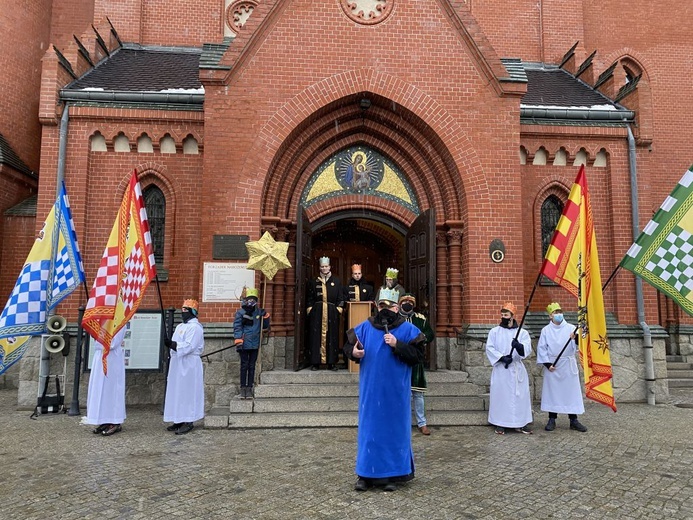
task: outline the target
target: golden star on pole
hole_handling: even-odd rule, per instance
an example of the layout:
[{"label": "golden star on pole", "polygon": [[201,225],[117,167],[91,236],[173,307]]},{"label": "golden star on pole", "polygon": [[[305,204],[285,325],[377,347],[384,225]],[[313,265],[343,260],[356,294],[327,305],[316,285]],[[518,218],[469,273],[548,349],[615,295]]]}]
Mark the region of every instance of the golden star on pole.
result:
[{"label": "golden star on pole", "polygon": [[249,254],[249,258],[247,266],[248,269],[259,270],[270,280],[275,276],[278,270],[292,267],[288,259],[287,254],[289,242],[276,242],[269,232],[265,232],[259,241],[245,243]]}]

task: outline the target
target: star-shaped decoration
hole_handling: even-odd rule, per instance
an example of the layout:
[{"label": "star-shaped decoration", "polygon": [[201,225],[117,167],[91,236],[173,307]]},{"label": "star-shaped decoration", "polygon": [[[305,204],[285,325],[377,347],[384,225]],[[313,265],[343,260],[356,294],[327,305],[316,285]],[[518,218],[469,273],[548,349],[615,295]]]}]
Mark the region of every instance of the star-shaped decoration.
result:
[{"label": "star-shaped decoration", "polygon": [[259,270],[270,280],[274,278],[278,270],[292,267],[288,259],[287,254],[289,242],[276,242],[269,232],[265,232],[259,241],[245,243],[249,254],[249,258],[247,266],[248,269]]},{"label": "star-shaped decoration", "polygon": [[605,353],[608,349],[609,351],[609,342],[607,338],[603,336],[600,335],[598,340],[594,340],[597,345],[598,349],[603,353]]}]

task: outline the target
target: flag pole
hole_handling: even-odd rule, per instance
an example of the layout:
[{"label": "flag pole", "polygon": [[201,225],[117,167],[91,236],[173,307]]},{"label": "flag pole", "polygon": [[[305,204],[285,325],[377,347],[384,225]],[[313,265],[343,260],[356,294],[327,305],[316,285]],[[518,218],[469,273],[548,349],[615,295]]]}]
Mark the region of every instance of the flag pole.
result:
[{"label": "flag pole", "polygon": [[[85,310],[85,306],[80,306],[78,310],[78,318],[74,366],[73,385],[72,399],[70,404],[70,408],[68,412],[68,416],[75,416],[81,414],[79,403],[79,387],[81,376],[81,368],[83,357],[82,353],[84,342],[84,332],[82,326],[82,321]],[[89,292],[86,284],[86,280],[83,280],[82,285],[84,288],[88,305],[89,297]]]},{"label": "flag pole", "polygon": [[604,291],[605,290],[612,280],[618,273],[620,271],[621,267],[619,264],[614,270],[602,287],[602,291]]},{"label": "flag pole", "polygon": [[85,306],[80,306],[78,310],[78,324],[77,331],[75,355],[72,398],[68,414],[70,416],[76,416],[81,414],[79,403],[79,391],[82,357],[83,340],[84,332],[82,326],[82,321],[85,310]]},{"label": "flag pole", "polygon": [[[533,299],[535,292],[540,280],[542,275],[541,269],[535,281],[534,285],[527,303],[525,307],[523,315],[514,339],[517,340],[523,325],[531,303]],[[515,347],[511,345],[511,350],[509,355],[512,356]],[[505,364],[506,369],[508,368],[510,363]]]},{"label": "flag pole", "polygon": [[255,379],[254,384],[258,382],[262,371],[262,343],[264,328],[264,316],[266,313],[265,305],[266,301],[266,292],[267,278],[261,270],[262,284],[262,305],[261,310],[263,311],[263,315],[260,318],[260,332],[258,350],[258,368]]},{"label": "flag pole", "polygon": [[[161,291],[160,287],[160,283],[157,272],[155,275],[155,279],[162,320],[161,331],[162,340],[169,338],[166,323],[166,319]],[[162,414],[165,406],[166,393],[168,378],[168,372],[170,361],[170,352],[168,348],[166,348],[166,353],[164,357],[166,358],[164,389],[162,404]]]}]

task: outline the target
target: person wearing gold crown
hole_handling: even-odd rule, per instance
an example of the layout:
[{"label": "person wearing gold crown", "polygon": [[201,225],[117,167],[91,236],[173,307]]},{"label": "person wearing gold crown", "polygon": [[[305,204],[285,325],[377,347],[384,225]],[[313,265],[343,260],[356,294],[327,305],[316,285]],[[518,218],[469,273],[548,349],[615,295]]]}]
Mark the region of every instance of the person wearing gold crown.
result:
[{"label": "person wearing gold crown", "polygon": [[201,358],[204,348],[204,341],[203,328],[198,319],[198,301],[193,299],[186,299],[181,308],[183,322],[177,326],[171,339],[165,338],[165,344],[170,350],[171,355],[166,390],[164,412],[164,422],[173,422],[167,429],[178,435],[186,434],[193,429],[195,421],[204,418],[204,387],[203,370]]},{"label": "person wearing gold crown", "polygon": [[338,370],[339,338],[339,330],[340,320],[344,307],[344,294],[343,287],[339,279],[332,275],[329,257],[320,257],[319,262],[320,275],[310,282],[307,289],[308,347],[310,355],[311,370],[318,370],[321,364],[326,364],[330,370]]},{"label": "person wearing gold crown", "polygon": [[364,301],[369,302],[374,300],[374,288],[363,279],[362,266],[361,264],[356,263],[351,266],[352,274],[347,286],[346,297],[344,298],[348,301]]},{"label": "person wearing gold crown", "polygon": [[[374,288],[363,279],[362,264],[355,263],[351,267],[351,277],[347,285],[345,292],[345,302],[374,302]],[[345,324],[350,323],[349,313],[349,306],[347,305],[347,311],[345,314]],[[344,358],[345,367],[348,367],[348,360]],[[349,326],[345,325],[345,330]]]},{"label": "person wearing gold crown", "polygon": [[399,274],[399,270],[392,267],[387,267],[384,283],[381,287],[381,289],[389,289],[397,291],[400,295],[404,295],[406,291],[403,286],[399,282],[398,276]]},{"label": "person wearing gold crown", "polygon": [[488,419],[489,423],[495,426],[495,433],[503,435],[508,427],[525,434],[532,434],[527,425],[532,422],[531,398],[529,386],[528,373],[522,361],[532,353],[531,339],[527,330],[522,328],[515,339],[519,326],[515,318],[516,308],[512,302],[505,302],[501,309],[501,322],[489,332],[485,348],[487,356],[492,366],[490,385],[490,398]]},{"label": "person wearing gold crown", "polygon": [[355,472],[358,478],[354,490],[365,491],[372,486],[383,486],[383,491],[396,491],[397,483],[411,480],[414,476],[414,460],[411,442],[411,409],[410,398],[412,367],[424,361],[425,336],[420,330],[399,314],[399,293],[391,289],[380,289],[377,301],[378,313],[347,332],[347,341],[343,349],[346,356],[360,364],[357,451]]},{"label": "person wearing gold crown", "polygon": [[544,365],[541,404],[541,410],[549,413],[549,418],[545,428],[546,432],[555,430],[558,413],[568,414],[570,423],[570,429],[585,433],[588,429],[578,421],[577,414],[584,414],[584,406],[577,360],[576,361],[575,327],[563,319],[563,312],[559,303],[554,302],[546,306],[551,322],[542,329],[537,346],[537,363]]},{"label": "person wearing gold crown", "polygon": [[265,310],[258,307],[259,293],[257,289],[247,287],[241,308],[235,313],[233,324],[235,347],[240,356],[240,399],[251,399],[255,396],[253,390],[255,375],[255,369],[261,341],[261,333],[269,332],[270,322],[270,315]]}]

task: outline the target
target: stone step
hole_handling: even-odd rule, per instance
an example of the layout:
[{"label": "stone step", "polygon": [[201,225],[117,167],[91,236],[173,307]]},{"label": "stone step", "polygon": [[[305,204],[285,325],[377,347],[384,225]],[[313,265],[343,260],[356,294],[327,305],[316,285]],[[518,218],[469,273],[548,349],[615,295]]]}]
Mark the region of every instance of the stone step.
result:
[{"label": "stone step", "polygon": [[[292,413],[241,413],[229,415],[217,409],[218,416],[212,409],[205,418],[204,428],[224,428],[235,429],[258,428],[264,429],[275,428],[321,428],[344,427],[356,427],[358,421],[356,412],[315,413],[311,412],[298,414]],[[487,425],[487,411],[450,412],[440,411],[427,414],[428,426],[478,426]],[[415,426],[414,420],[411,426]]]},{"label": "stone step", "polygon": [[672,362],[674,362],[693,363],[693,359],[688,359],[692,357],[690,356],[674,355],[666,355],[666,359],[667,363]]},{"label": "stone step", "polygon": [[[339,383],[299,383],[277,384],[261,384],[255,387],[255,397],[260,398],[308,398],[331,397],[349,397],[358,396],[358,382],[346,381]],[[482,391],[478,386],[471,383],[439,382],[428,381],[427,396],[477,396]]]},{"label": "stone step", "polygon": [[[299,371],[277,370],[263,372],[260,377],[260,384],[340,384],[357,383],[360,375],[356,372],[352,373],[345,370],[334,371],[326,370],[311,371],[310,369],[306,369]],[[426,372],[426,378],[429,384],[434,383],[465,383],[468,379],[468,373],[461,371],[439,370]]]},{"label": "stone step", "polygon": [[672,369],[668,367],[667,374],[669,379],[693,379],[693,369],[688,368],[686,369]]},{"label": "stone step", "polygon": [[669,372],[673,370],[693,370],[693,363],[679,362],[667,362],[666,365]]},{"label": "stone step", "polygon": [[668,384],[669,388],[693,388],[693,379],[686,379],[668,378]]},{"label": "stone step", "polygon": [[[338,412],[358,412],[358,396],[348,397],[308,398],[303,399],[295,398],[257,398],[250,400],[233,399],[230,405],[230,413],[298,413],[321,412],[327,413]],[[482,411],[487,409],[487,402],[479,397],[443,397],[427,396],[425,401],[426,413],[440,411]]]}]

